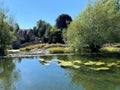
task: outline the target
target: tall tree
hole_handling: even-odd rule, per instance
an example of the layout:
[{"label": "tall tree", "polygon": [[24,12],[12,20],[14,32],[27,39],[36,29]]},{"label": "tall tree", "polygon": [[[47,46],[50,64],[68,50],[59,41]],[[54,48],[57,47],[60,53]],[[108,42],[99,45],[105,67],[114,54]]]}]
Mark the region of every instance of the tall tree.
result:
[{"label": "tall tree", "polygon": [[70,16],[67,14],[61,14],[61,16],[60,14],[56,20],[56,24],[57,28],[61,29],[66,28],[67,28],[70,23],[72,20],[71,16]]},{"label": "tall tree", "polygon": [[62,35],[62,31],[55,26],[54,25],[50,31],[49,38],[49,43],[64,43]]},{"label": "tall tree", "polygon": [[3,8],[5,7],[0,7],[0,55],[5,55],[5,50],[6,50],[8,45],[10,45],[13,39],[13,35],[14,36],[12,31],[14,30],[11,30],[11,28],[13,24],[14,23],[10,21],[14,21],[10,19],[12,18],[10,17],[8,11],[9,13],[8,9]]},{"label": "tall tree", "polygon": [[120,10],[118,8],[119,4],[118,1],[120,0],[97,0],[94,2],[89,2],[86,8],[83,12],[81,12],[79,16],[73,21],[68,29],[67,34],[67,42],[71,47],[73,50],[78,51],[82,51],[86,45],[87,46],[90,48],[91,53],[96,52],[98,52],[100,48],[103,44],[110,43],[115,43],[120,42]]},{"label": "tall tree", "polygon": [[51,29],[51,25],[48,23],[42,20],[40,20],[37,22],[37,26],[35,28],[34,26],[34,31],[37,36],[41,38],[42,37],[45,35],[46,31]]}]

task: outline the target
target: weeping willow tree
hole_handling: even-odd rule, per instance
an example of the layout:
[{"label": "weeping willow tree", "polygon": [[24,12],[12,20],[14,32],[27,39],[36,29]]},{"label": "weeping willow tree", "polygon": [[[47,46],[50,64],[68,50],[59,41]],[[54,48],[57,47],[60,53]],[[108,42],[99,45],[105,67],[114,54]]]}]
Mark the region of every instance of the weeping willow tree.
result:
[{"label": "weeping willow tree", "polygon": [[75,51],[84,51],[85,47],[87,47],[89,48],[91,53],[97,53],[101,47],[103,45],[107,43],[116,43],[120,42],[120,15],[119,4],[119,0],[89,0],[86,9],[79,14],[76,18],[70,25],[67,31],[67,42],[70,47]]},{"label": "weeping willow tree", "polygon": [[0,56],[3,55],[7,54],[5,53],[7,48],[11,43],[14,38],[13,31],[13,26],[14,28],[13,22],[14,22],[13,18],[9,15],[9,10],[1,6],[0,9]]}]

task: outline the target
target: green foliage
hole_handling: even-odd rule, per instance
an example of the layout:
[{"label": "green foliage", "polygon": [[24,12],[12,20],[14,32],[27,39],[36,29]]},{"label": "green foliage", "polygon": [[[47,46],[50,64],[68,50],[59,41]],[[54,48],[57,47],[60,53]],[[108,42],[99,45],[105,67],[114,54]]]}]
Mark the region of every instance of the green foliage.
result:
[{"label": "green foliage", "polygon": [[23,48],[20,48],[20,51],[29,51],[33,48],[27,47]]},{"label": "green foliage", "polygon": [[66,35],[67,29],[66,28],[62,29],[59,29],[55,26],[51,28],[49,36],[49,43],[63,43],[64,44],[67,39]]},{"label": "green foliage", "polygon": [[63,48],[57,47],[59,48],[50,48],[49,51],[50,54],[63,53],[68,53],[72,52],[68,49],[70,48]]},{"label": "green foliage", "polygon": [[72,20],[72,19],[69,15],[65,14],[61,14],[61,16],[60,14],[56,20],[56,25],[52,27],[49,33],[49,43],[65,43],[66,37],[66,30],[71,22]]},{"label": "green foliage", "polygon": [[33,49],[39,49],[47,45],[48,44],[38,44],[34,45],[30,45],[19,49],[21,50],[19,51],[29,51]]},{"label": "green foliage", "polygon": [[88,5],[84,11],[80,13],[80,15],[73,21],[68,29],[67,34],[67,42],[72,49],[72,50],[81,52],[82,50],[83,52],[84,47],[89,47],[91,51],[91,53],[94,52],[98,52],[101,46],[106,43],[113,43],[120,42],[120,12],[118,8],[118,0],[97,0],[97,1],[90,3],[89,1]]},{"label": "green foliage", "polygon": [[114,47],[104,47],[99,50],[102,52],[113,52],[111,53],[116,52],[120,52],[120,48]]},{"label": "green foliage", "polygon": [[10,29],[13,29],[10,27],[13,27],[13,21],[11,17],[9,15],[8,10],[3,7],[0,7],[0,55],[5,55],[5,52],[7,48],[12,42],[14,38],[13,32],[11,31],[14,31]]},{"label": "green foliage", "polygon": [[57,28],[62,29],[67,28],[70,23],[72,20],[71,16],[70,16],[67,14],[61,14],[61,16],[60,14],[56,20],[56,24]]},{"label": "green foliage", "polygon": [[35,34],[37,37],[41,37],[45,36],[46,33],[46,38],[48,34],[49,36],[49,32],[51,28],[51,25],[48,23],[42,20],[39,20],[37,23],[37,27],[36,25],[33,29],[35,33]]},{"label": "green foliage", "polygon": [[55,25],[50,31],[49,42],[50,43],[64,43],[62,34],[62,30],[57,28]]}]

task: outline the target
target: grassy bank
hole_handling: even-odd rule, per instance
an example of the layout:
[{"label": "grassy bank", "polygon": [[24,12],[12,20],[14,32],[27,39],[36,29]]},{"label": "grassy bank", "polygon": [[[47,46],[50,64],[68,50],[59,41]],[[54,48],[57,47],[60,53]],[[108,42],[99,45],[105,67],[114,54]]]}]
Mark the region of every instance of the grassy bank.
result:
[{"label": "grassy bank", "polygon": [[69,48],[64,48],[58,47],[56,48],[51,48],[48,50],[50,54],[63,53],[71,53],[71,52]]},{"label": "grassy bank", "polygon": [[120,53],[120,44],[112,44],[114,45],[104,47],[100,49],[101,52],[114,53]]},{"label": "grassy bank", "polygon": [[30,45],[25,47],[20,48],[20,51],[29,51],[33,49],[39,49],[47,45],[48,44],[38,44],[34,45]]},{"label": "grassy bank", "polygon": [[47,47],[49,48],[54,47],[64,47],[66,45],[62,44],[56,43],[58,44],[41,44],[31,45],[24,47],[20,48],[20,51],[29,51],[35,49],[40,49],[46,46]]},{"label": "grassy bank", "polygon": [[[44,49],[49,50],[47,51],[51,54],[62,53],[71,53],[72,52],[65,44],[61,44],[57,43],[58,44],[41,44],[31,45],[21,48],[20,47],[20,51],[28,51],[35,50]],[[102,53],[120,53],[120,46],[119,48],[120,44],[113,44],[115,45],[105,46],[100,49],[101,54]]]}]

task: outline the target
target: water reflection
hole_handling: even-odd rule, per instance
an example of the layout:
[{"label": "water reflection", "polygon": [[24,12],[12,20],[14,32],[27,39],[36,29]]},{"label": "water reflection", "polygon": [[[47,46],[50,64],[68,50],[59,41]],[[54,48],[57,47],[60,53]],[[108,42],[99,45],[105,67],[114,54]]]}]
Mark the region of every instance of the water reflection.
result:
[{"label": "water reflection", "polygon": [[51,61],[52,63],[53,61],[54,56],[41,56],[39,59],[40,64],[45,65],[49,65]]},{"label": "water reflection", "polygon": [[[120,67],[118,67],[112,66],[110,70],[106,71],[98,71],[88,70],[89,66],[84,66],[84,64],[80,64],[81,66],[79,69],[75,68],[68,68],[70,67],[64,68],[59,66],[58,64],[58,60],[70,61],[81,60],[82,63],[90,61],[104,61],[105,63],[110,62],[115,62],[119,61],[120,63],[120,58],[112,57],[111,58],[107,57],[87,57],[81,56],[83,57],[77,56],[43,56],[39,57],[23,58],[5,59],[1,59],[0,62],[0,90],[50,90],[48,89],[55,90],[120,90]],[[49,66],[45,66],[46,64],[50,64]],[[82,69],[80,68],[83,67]]]},{"label": "water reflection", "polygon": [[[70,68],[72,69],[69,69],[63,68],[67,70],[72,80],[72,83],[78,85],[78,86],[82,85],[83,86],[85,90],[120,90],[120,68],[118,67],[119,68],[111,67],[113,68],[109,71],[94,71],[86,70],[86,67],[85,70],[77,70]],[[114,58],[104,57],[105,58],[101,57],[87,57],[71,56],[65,56],[63,57],[59,56],[58,59],[63,60],[69,61],[80,60],[84,62],[87,61],[91,60],[94,61],[103,61],[107,63],[108,62],[113,62],[120,61],[120,58],[112,57]]]},{"label": "water reflection", "polygon": [[95,73],[91,72],[93,73],[88,72],[90,73],[84,72],[78,72],[71,70],[68,71],[72,79],[72,83],[76,84],[77,85],[82,85],[85,89],[86,90],[120,90],[120,88],[118,89],[116,88],[120,87],[120,74],[116,75],[112,75],[111,73],[104,73],[106,72],[102,73]]},{"label": "water reflection", "polygon": [[15,69],[16,65],[15,67],[15,62],[11,59],[0,59],[0,90],[16,90],[15,85],[14,87],[14,82],[19,79],[18,75],[19,77],[19,72],[16,70]]}]

